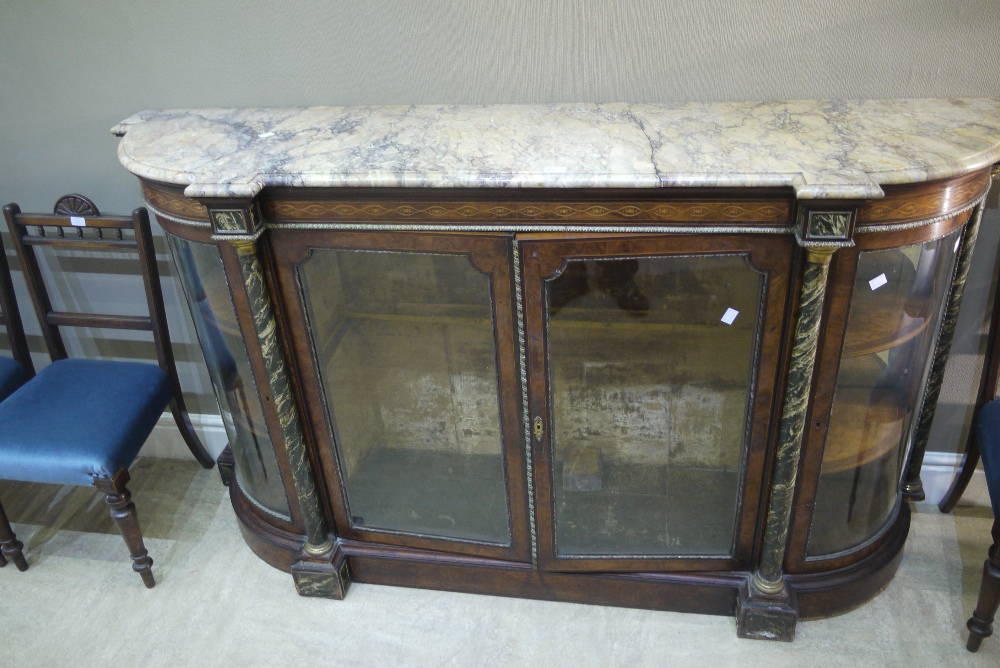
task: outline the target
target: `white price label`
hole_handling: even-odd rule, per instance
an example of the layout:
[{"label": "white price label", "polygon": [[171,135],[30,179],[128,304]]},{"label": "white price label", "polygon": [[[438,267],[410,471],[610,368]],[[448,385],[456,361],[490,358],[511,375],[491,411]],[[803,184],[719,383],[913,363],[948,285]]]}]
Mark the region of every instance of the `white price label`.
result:
[{"label": "white price label", "polygon": [[727,325],[732,325],[739,313],[740,312],[732,308],[728,308],[720,320]]},{"label": "white price label", "polygon": [[888,279],[884,273],[882,273],[869,281],[870,286],[872,291],[876,290],[888,283]]},{"label": "white price label", "polygon": [[86,221],[84,217],[71,216],[70,219],[71,225],[78,227],[86,227]]}]

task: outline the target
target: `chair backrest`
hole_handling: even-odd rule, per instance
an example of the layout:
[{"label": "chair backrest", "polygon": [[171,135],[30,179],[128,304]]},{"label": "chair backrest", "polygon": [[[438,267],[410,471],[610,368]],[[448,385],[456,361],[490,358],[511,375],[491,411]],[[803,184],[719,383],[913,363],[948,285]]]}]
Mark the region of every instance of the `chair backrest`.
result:
[{"label": "chair backrest", "polygon": [[5,327],[13,359],[18,363],[29,377],[34,375],[34,370],[20,313],[17,304],[12,282],[6,251],[0,239],[0,324]]},{"label": "chair backrest", "polygon": [[[53,361],[68,357],[59,328],[65,326],[89,328],[104,328],[148,331],[152,333],[159,366],[168,374],[174,395],[180,397],[180,387],[173,358],[148,215],[144,208],[137,208],[130,216],[101,216],[95,205],[86,198],[78,195],[68,195],[58,200],[53,214],[24,214],[16,204],[8,204],[3,210],[48,350]],[[133,250],[137,253],[148,309],[148,316],[133,316],[57,311],[53,309],[35,251],[36,246],[88,251]]]}]

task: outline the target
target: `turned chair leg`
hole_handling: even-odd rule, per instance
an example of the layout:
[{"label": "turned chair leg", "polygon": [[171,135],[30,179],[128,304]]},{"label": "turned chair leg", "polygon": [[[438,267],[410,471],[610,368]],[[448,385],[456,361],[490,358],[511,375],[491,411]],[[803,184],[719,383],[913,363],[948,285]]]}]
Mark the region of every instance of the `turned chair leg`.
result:
[{"label": "turned chair leg", "polygon": [[149,556],[144,544],[135,507],[131,500],[131,494],[125,486],[129,479],[128,470],[123,468],[111,478],[94,478],[94,485],[106,495],[105,500],[110,508],[110,514],[129,549],[133,564],[133,570],[140,575],[146,588],[154,588],[155,582],[152,571],[153,560]]},{"label": "turned chair leg", "polygon": [[23,543],[17,540],[2,506],[0,503],[0,567],[6,566],[8,559],[12,561],[18,569],[23,572],[29,568],[22,551]]},{"label": "turned chair leg", "polygon": [[994,545],[990,548],[989,557],[984,564],[982,581],[976,608],[967,624],[970,634],[967,644],[967,649],[971,652],[977,652],[983,639],[993,634],[992,622],[1000,604],[1000,518],[994,522],[993,533],[995,541]]}]

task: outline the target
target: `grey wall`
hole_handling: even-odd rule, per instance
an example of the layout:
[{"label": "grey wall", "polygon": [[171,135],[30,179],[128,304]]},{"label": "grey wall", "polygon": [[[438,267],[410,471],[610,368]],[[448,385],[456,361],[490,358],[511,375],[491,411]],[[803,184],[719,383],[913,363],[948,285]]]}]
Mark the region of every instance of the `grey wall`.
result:
[{"label": "grey wall", "polygon": [[[996,0],[625,0],[481,1],[296,0],[283,2],[204,0],[200,2],[8,0],[0,8],[0,202],[17,201],[26,210],[48,210],[58,195],[73,191],[89,194],[106,212],[127,212],[139,204],[135,180],[118,165],[110,126],[143,108],[263,105],[615,101],[746,100],[774,98],[1000,96],[1000,11]],[[211,407],[182,310],[175,306],[171,316],[185,383],[200,407]],[[118,290],[116,280],[95,277],[94,281]],[[68,283],[61,288],[70,294],[80,286]]]}]

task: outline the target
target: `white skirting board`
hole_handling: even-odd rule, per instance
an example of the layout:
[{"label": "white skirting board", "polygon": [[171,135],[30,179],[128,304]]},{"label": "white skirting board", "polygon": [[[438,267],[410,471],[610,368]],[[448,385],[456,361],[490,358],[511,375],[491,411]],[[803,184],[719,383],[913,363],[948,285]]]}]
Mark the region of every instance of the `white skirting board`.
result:
[{"label": "white skirting board", "polygon": [[[948,490],[961,462],[961,454],[927,451],[925,455],[921,471],[921,478],[926,496],[925,503],[937,504]],[[974,473],[958,505],[990,507],[990,502],[987,488],[985,475],[980,466]]]},{"label": "white skirting board", "polygon": [[[140,452],[140,456],[174,459],[193,459],[193,455],[185,444],[171,413],[168,409],[160,418],[156,426]],[[188,414],[198,435],[213,458],[217,458],[228,443],[228,439],[221,416],[214,414]]]},{"label": "white skirting board", "polygon": [[[961,455],[941,452],[927,452],[920,472],[926,495],[926,503],[937,504],[946,492],[961,462]],[[165,412],[139,455],[151,457],[185,459],[193,457],[181,437],[170,413]],[[192,423],[212,456],[217,458],[228,442],[221,417],[213,414],[190,414]],[[977,469],[960,503],[966,505],[990,507],[984,474],[981,469]]]}]

